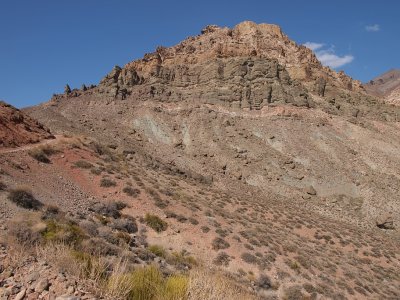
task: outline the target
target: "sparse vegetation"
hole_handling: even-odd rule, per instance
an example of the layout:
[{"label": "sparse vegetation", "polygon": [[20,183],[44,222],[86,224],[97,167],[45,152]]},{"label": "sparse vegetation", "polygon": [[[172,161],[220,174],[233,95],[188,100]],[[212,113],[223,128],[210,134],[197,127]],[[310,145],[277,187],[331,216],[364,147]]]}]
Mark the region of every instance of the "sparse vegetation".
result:
[{"label": "sparse vegetation", "polygon": [[230,262],[231,259],[229,255],[226,253],[222,251],[223,252],[218,253],[217,257],[215,258],[213,262],[215,265],[222,266],[228,266]]},{"label": "sparse vegetation", "polygon": [[161,232],[166,230],[168,226],[168,224],[156,215],[150,214],[146,214],[145,219],[144,219],[146,223],[149,227],[153,229],[157,232]]},{"label": "sparse vegetation", "polygon": [[116,186],[116,182],[108,178],[102,178],[100,182],[100,186],[103,187],[112,187]]},{"label": "sparse vegetation", "polygon": [[45,145],[30,150],[29,152],[28,150],[28,154],[35,159],[40,162],[46,163],[50,163],[50,161],[49,156],[53,155],[59,152],[58,150],[49,145]]},{"label": "sparse vegetation", "polygon": [[161,246],[157,245],[150,245],[147,249],[155,255],[159,257],[166,258],[167,253],[165,249]]},{"label": "sparse vegetation", "polygon": [[75,166],[79,168],[85,169],[89,169],[93,167],[93,166],[90,162],[83,160],[79,160],[75,162],[74,165]]},{"label": "sparse vegetation", "polygon": [[0,191],[3,191],[7,189],[7,186],[4,182],[0,181]]},{"label": "sparse vegetation", "polygon": [[33,149],[28,152],[30,156],[37,160],[38,161],[44,163],[50,163],[50,159],[49,158],[46,154],[45,152],[38,148],[34,149]]},{"label": "sparse vegetation", "polygon": [[257,257],[251,254],[251,253],[246,252],[241,255],[242,260],[246,262],[247,263],[252,264],[256,264],[257,262]]},{"label": "sparse vegetation", "polygon": [[155,299],[172,300],[187,299],[189,278],[183,275],[172,275],[166,278],[164,278],[162,274],[156,266],[152,265],[141,268],[139,268],[130,273],[118,274],[113,274],[108,281],[107,288],[109,293],[115,296],[119,296],[125,299],[136,300],[157,300]]},{"label": "sparse vegetation", "polygon": [[33,196],[32,192],[25,188],[15,188],[17,189],[12,189],[9,191],[8,198],[10,201],[21,207],[28,209],[36,210],[40,209],[43,205],[42,203]]},{"label": "sparse vegetation", "polygon": [[213,240],[212,245],[213,249],[217,251],[219,250],[226,249],[230,247],[230,244],[226,241],[223,239],[219,237],[217,237]]},{"label": "sparse vegetation", "polygon": [[172,254],[167,257],[168,262],[177,266],[181,268],[185,268],[189,267],[190,268],[198,265],[198,263],[194,257],[190,255],[184,250],[183,250],[179,252],[172,252]]},{"label": "sparse vegetation", "polygon": [[130,186],[125,186],[122,191],[126,194],[132,197],[136,197],[140,194],[140,190],[138,189],[133,188]]}]

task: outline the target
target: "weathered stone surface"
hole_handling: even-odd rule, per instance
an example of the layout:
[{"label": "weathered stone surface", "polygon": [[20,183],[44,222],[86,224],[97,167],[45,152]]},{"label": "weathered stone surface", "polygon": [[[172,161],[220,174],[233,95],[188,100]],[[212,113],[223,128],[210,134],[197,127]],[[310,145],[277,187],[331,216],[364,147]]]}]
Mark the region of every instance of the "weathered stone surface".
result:
[{"label": "weathered stone surface", "polygon": [[21,111],[10,105],[0,100],[0,147],[13,147],[31,143],[34,143],[44,139],[53,137],[48,130],[44,126]]},{"label": "weathered stone surface", "polygon": [[160,47],[153,53],[146,54],[143,59],[132,62],[122,68],[117,66],[100,81],[99,93],[105,93],[114,98],[119,97],[123,99],[130,93],[143,100],[152,99],[167,101],[178,101],[185,100],[200,101],[240,108],[259,109],[269,103],[291,103],[297,106],[311,106],[311,98],[306,91],[307,83],[311,87],[317,85],[317,94],[324,96],[327,77],[332,84],[349,90],[360,85],[344,74],[335,72],[322,66],[311,50],[295,44],[275,25],[244,22],[231,29],[211,25],[202,30],[202,35],[190,38],[171,48]]},{"label": "weathered stone surface", "polygon": [[391,215],[385,214],[376,218],[376,226],[379,228],[384,229],[391,230],[395,229],[393,217]]}]

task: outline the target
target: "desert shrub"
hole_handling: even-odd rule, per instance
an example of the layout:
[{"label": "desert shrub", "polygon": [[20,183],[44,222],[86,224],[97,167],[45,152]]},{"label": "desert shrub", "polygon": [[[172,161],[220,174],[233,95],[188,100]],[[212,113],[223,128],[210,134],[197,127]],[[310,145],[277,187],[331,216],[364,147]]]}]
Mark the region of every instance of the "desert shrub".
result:
[{"label": "desert shrub", "polygon": [[218,228],[214,231],[223,238],[227,236],[228,234],[227,230],[223,230],[222,228]]},{"label": "desert shrub", "polygon": [[187,276],[181,275],[172,275],[166,279],[162,293],[162,295],[163,299],[168,300],[177,300],[186,299],[188,289],[189,279]]},{"label": "desert shrub", "polygon": [[9,191],[8,198],[11,202],[15,203],[18,206],[28,209],[36,210],[40,209],[43,205],[40,201],[36,199],[30,191],[24,188],[15,188],[17,189],[12,189]]},{"label": "desert shrub", "polygon": [[134,218],[129,216],[125,216],[124,218],[118,219],[113,220],[109,225],[112,228],[116,230],[124,231],[128,233],[135,233],[139,230],[138,229],[136,222]]},{"label": "desert shrub", "polygon": [[165,213],[168,219],[169,218],[176,218],[177,216],[178,215],[174,212],[170,211],[166,211]]},{"label": "desert shrub", "polygon": [[125,187],[124,187],[122,191],[128,195],[132,197],[136,197],[140,194],[140,190],[138,189],[132,188],[131,186],[127,186]]},{"label": "desert shrub", "polygon": [[42,145],[44,146],[40,146],[39,149],[44,153],[49,156],[59,153],[60,151],[56,149],[50,145]]},{"label": "desert shrub", "polygon": [[158,245],[150,245],[147,249],[155,255],[159,257],[166,258],[167,253],[166,252],[166,251],[162,246]]},{"label": "desert shrub", "polygon": [[246,252],[241,255],[242,260],[246,262],[246,263],[253,264],[257,263],[257,257],[256,257],[253,255],[247,252]]},{"label": "desert shrub", "polygon": [[301,270],[300,269],[300,266],[298,262],[294,260],[292,261],[288,261],[286,262],[291,269],[297,271]]},{"label": "desert shrub", "polygon": [[112,244],[117,245],[119,244],[119,240],[117,235],[113,233],[113,231],[107,226],[102,226],[97,229],[98,233],[98,235],[97,236]]},{"label": "desert shrub", "polygon": [[84,160],[79,160],[75,162],[74,165],[75,166],[79,168],[85,169],[89,169],[93,167],[93,165],[91,163]]},{"label": "desert shrub", "polygon": [[203,233],[208,233],[210,230],[210,228],[206,226],[202,226],[201,229]]},{"label": "desert shrub", "polygon": [[189,283],[187,300],[209,299],[228,300],[234,299],[247,300],[252,300],[259,299],[250,294],[245,290],[237,285],[232,281],[225,277],[221,275],[212,273],[208,270],[195,270],[190,273],[190,278]]},{"label": "desert shrub", "polygon": [[168,224],[156,215],[150,214],[146,214],[145,219],[146,224],[157,232],[161,232],[166,230],[168,226]]},{"label": "desert shrub", "polygon": [[189,255],[189,253],[184,250],[183,250],[179,252],[172,252],[170,256],[167,257],[167,261],[171,264],[173,264],[183,269],[192,267],[198,265],[197,261],[194,257]]},{"label": "desert shrub", "polygon": [[176,219],[180,222],[183,223],[184,223],[188,220],[187,219],[185,216],[181,215],[177,215]]},{"label": "desert shrub", "polygon": [[126,207],[126,204],[122,202],[118,201],[114,202],[104,203],[96,203],[89,209],[94,212],[95,212],[100,215],[113,218],[120,218],[121,216],[120,210],[121,210]]},{"label": "desert shrub", "polygon": [[0,191],[2,191],[6,190],[7,186],[4,182],[0,181]]},{"label": "desert shrub", "polygon": [[54,205],[50,205],[46,206],[43,212],[42,217],[44,219],[52,219],[57,218],[60,214],[61,213],[59,207],[58,207]]},{"label": "desert shrub", "polygon": [[282,299],[287,300],[299,300],[304,299],[304,296],[302,292],[302,287],[297,285],[295,285],[290,287],[289,287],[284,290],[284,294],[282,298]]},{"label": "desert shrub", "polygon": [[223,239],[219,237],[215,237],[212,243],[212,245],[213,249],[217,251],[219,250],[226,249],[230,247],[230,244],[226,241]]},{"label": "desert shrub", "polygon": [[96,142],[92,142],[91,144],[90,142],[89,148],[93,150],[93,151],[99,155],[109,155],[111,154],[110,150],[106,147]]},{"label": "desert shrub", "polygon": [[104,239],[99,237],[94,237],[85,240],[81,242],[80,248],[82,249],[86,252],[96,256],[102,255],[107,256],[115,256],[119,255],[121,250],[119,247],[108,242]]},{"label": "desert shrub", "polygon": [[189,221],[192,225],[198,225],[199,223],[200,222],[196,219],[192,217],[191,218],[190,216]]},{"label": "desert shrub", "polygon": [[106,277],[107,265],[102,260],[83,251],[71,250],[71,256],[79,265],[79,276],[84,278],[91,279],[99,280],[107,278]]},{"label": "desert shrub", "polygon": [[24,246],[28,249],[32,248],[32,246],[39,244],[42,240],[42,232],[45,230],[46,226],[43,222],[40,221],[40,217],[36,215],[24,215],[20,217],[12,220],[9,225],[8,236],[18,244]]},{"label": "desert shrub", "polygon": [[83,220],[79,223],[79,227],[83,230],[88,234],[91,236],[95,236],[98,234],[97,227],[98,229],[98,225],[91,221],[87,220]]},{"label": "desert shrub", "polygon": [[72,223],[68,221],[64,223],[54,219],[46,220],[46,229],[42,233],[43,238],[47,242],[61,242],[65,243],[69,245],[76,245],[80,243],[86,236],[82,229],[76,224]]},{"label": "desert shrub", "polygon": [[213,262],[215,265],[222,266],[228,266],[230,262],[230,256],[226,253],[222,251],[223,252],[218,253],[217,257],[213,260]]},{"label": "desert shrub", "polygon": [[131,276],[132,287],[131,285],[130,299],[135,300],[152,300],[156,297],[157,293],[162,290],[163,282],[163,278],[161,273],[156,266],[149,266],[148,267],[142,268],[137,269],[131,273],[130,278]]},{"label": "desert shrub", "polygon": [[108,294],[112,294],[113,298],[139,300],[155,300],[159,299],[168,300],[181,300],[187,298],[187,292],[189,281],[189,277],[182,275],[172,275],[166,278],[163,277],[162,274],[156,266],[148,266],[141,268],[139,268],[130,273],[113,273],[109,278],[107,286]]},{"label": "desert shrub", "polygon": [[29,151],[28,154],[33,158],[40,162],[46,163],[50,163],[50,159],[49,158],[43,150],[39,148],[37,148]]},{"label": "desert shrub", "polygon": [[258,288],[265,289],[269,289],[273,286],[272,285],[270,278],[267,275],[263,274],[261,274],[258,279],[257,279],[255,283]]},{"label": "desert shrub", "polygon": [[154,204],[158,207],[162,209],[166,208],[168,205],[168,204],[160,199],[156,199],[154,202]]},{"label": "desert shrub", "polygon": [[99,168],[94,167],[92,168],[91,168],[90,172],[95,175],[100,175],[102,172],[103,171]]},{"label": "desert shrub", "polygon": [[116,182],[110,179],[106,178],[102,178],[100,182],[100,186],[103,187],[111,187],[116,186]]}]

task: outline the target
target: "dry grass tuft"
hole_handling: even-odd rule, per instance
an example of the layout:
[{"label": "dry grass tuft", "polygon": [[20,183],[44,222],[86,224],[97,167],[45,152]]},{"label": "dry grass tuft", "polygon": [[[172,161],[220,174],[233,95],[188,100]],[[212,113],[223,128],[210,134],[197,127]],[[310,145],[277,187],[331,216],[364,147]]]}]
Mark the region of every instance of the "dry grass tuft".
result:
[{"label": "dry grass tuft", "polygon": [[233,299],[250,300],[257,299],[256,297],[250,294],[243,289],[236,285],[225,277],[217,274],[211,274],[211,272],[207,270],[202,270],[193,270],[190,275],[189,283],[187,300],[209,299],[218,300],[229,300]]}]

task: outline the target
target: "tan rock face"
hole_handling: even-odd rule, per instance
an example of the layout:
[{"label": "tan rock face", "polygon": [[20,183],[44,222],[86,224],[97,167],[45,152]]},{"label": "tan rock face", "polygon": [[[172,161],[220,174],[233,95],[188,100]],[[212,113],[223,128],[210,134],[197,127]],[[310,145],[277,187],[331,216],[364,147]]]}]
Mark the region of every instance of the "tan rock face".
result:
[{"label": "tan rock face", "polygon": [[[306,90],[315,91],[320,96],[326,85],[347,90],[362,91],[360,83],[353,80],[342,72],[338,73],[328,68],[323,67],[311,50],[292,41],[282,32],[279,26],[268,24],[258,24],[247,21],[237,25],[234,29],[223,28],[213,25],[202,30],[202,34],[195,37],[190,37],[179,44],[170,48],[158,47],[154,53],[146,54],[143,59],[129,63],[123,68],[115,67],[101,82],[100,91],[115,96],[119,94],[140,93],[140,95],[147,95],[151,98],[160,96],[166,101],[176,101],[190,97],[194,100],[201,100],[205,97],[208,101],[223,103],[233,106],[252,109],[262,107],[264,103],[291,103],[302,106],[309,106],[311,102]],[[147,86],[143,89],[136,89],[137,85]],[[321,78],[323,83],[321,88]]]},{"label": "tan rock face", "polygon": [[40,123],[33,119],[17,109],[9,105],[2,101],[0,101],[0,147],[11,147],[20,146],[26,144],[38,142],[41,140],[52,137],[49,131],[43,127]]}]

